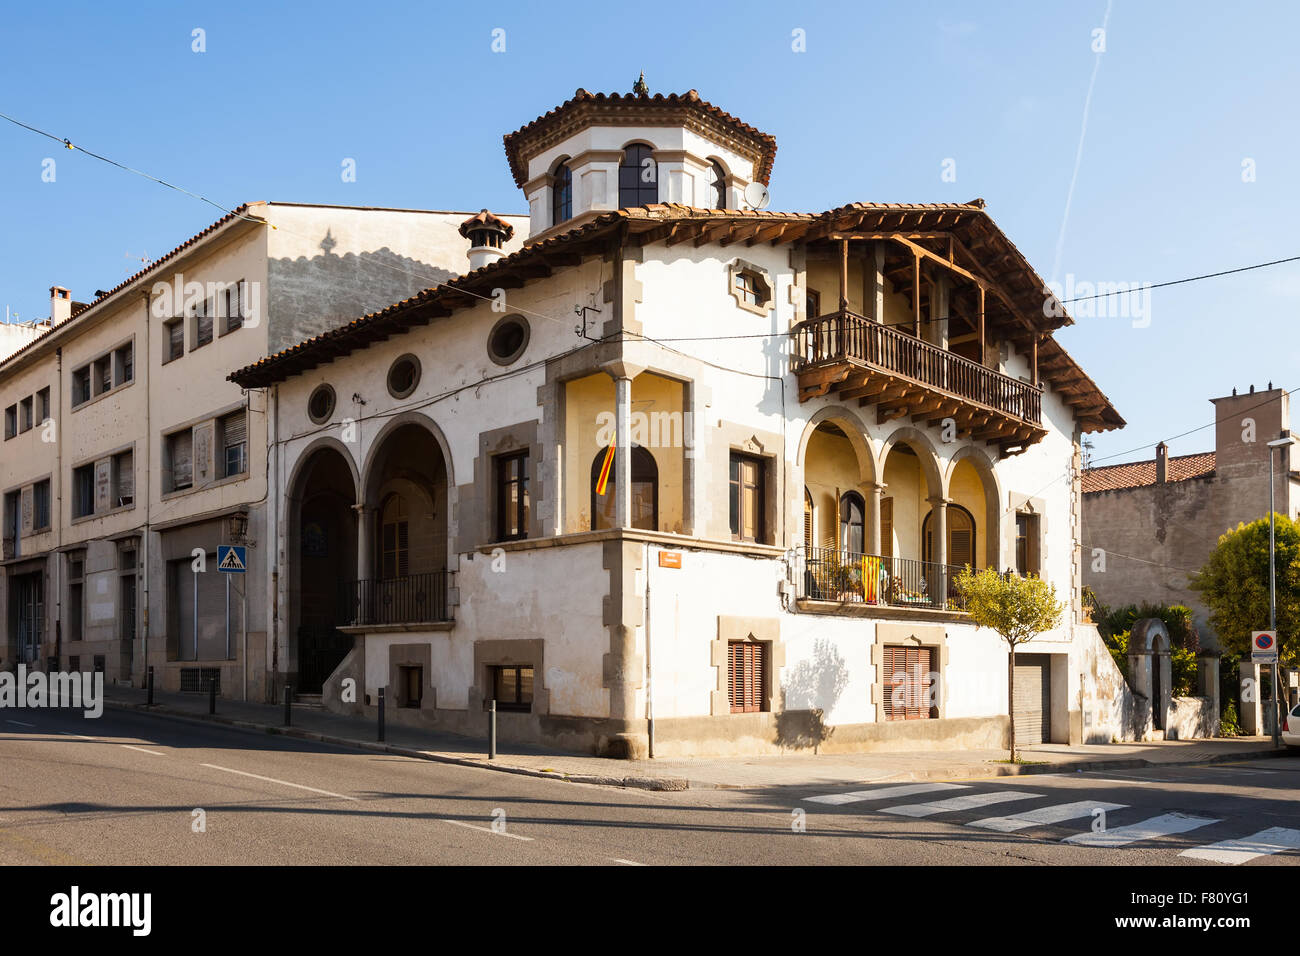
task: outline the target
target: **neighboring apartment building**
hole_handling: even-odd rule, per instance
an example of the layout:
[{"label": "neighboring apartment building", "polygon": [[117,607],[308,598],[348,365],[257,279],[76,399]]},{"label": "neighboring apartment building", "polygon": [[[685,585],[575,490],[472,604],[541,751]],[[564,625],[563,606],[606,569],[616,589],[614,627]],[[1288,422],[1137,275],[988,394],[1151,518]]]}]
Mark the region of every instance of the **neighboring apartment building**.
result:
[{"label": "neighboring apartment building", "polygon": [[[239,208],[89,304],[74,305],[66,289],[51,289],[51,328],[0,362],[0,402],[6,427],[0,450],[0,489],[3,493],[3,570],[0,587],[6,637],[0,659],[8,669],[20,661],[42,667],[102,670],[110,680],[141,682],[151,665],[159,687],[198,689],[212,676],[225,696],[265,697],[267,675],[280,666],[265,639],[269,617],[267,494],[267,408],[226,379],[229,372],[356,315],[411,294],[464,270],[465,241],[456,231],[466,214],[256,202]],[[250,572],[233,580],[216,570],[216,549],[223,544],[247,545]]]},{"label": "neighboring apartment building", "polygon": [[1016,654],[1020,740],[1107,741],[1124,731],[1111,690],[1123,683],[1094,628],[1080,623],[1079,496],[1081,434],[1124,425],[1116,410],[1051,335],[1069,320],[1032,268],[985,212],[983,203],[853,204],[817,214],[746,210],[747,187],[770,180],[776,141],[697,96],[578,95],[504,139],[511,170],[530,203],[531,235],[521,250],[502,256],[489,237],[506,227],[487,214],[469,223],[484,264],[469,274],[252,363],[231,375],[273,419],[269,500],[283,502],[266,586],[276,590],[276,676],[295,683],[305,648],[337,635],[325,700],[335,710],[371,713],[383,688],[398,718],[480,735],[487,701],[495,700],[506,736],[618,754],[759,752],[789,748],[1005,746],[1008,656],[1001,638],[970,623],[952,582],[962,564],[1043,575],[1068,605],[1060,625]]},{"label": "neighboring apartment building", "polygon": [[[1083,476],[1083,580],[1106,605],[1119,606],[1132,603],[1181,604],[1191,608],[1205,647],[1218,647],[1217,637],[1207,621],[1207,610],[1189,585],[1188,576],[1203,566],[1223,533],[1269,515],[1270,442],[1289,432],[1289,395],[1275,388],[1269,388],[1211,399],[1214,409],[1215,450],[1170,458],[1163,442],[1157,447],[1155,459],[1087,468]],[[1296,518],[1300,517],[1300,474],[1293,470],[1294,455],[1286,447],[1272,453],[1275,511]]]}]

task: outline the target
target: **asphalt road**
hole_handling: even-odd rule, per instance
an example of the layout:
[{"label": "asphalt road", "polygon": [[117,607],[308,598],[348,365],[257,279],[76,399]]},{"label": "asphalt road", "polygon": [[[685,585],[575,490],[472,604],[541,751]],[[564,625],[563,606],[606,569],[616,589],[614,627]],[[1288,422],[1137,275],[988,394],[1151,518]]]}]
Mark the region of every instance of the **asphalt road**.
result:
[{"label": "asphalt road", "polygon": [[1161,770],[1026,776],[940,783],[655,792],[581,785],[361,751],[112,709],[93,722],[74,712],[0,710],[0,864],[305,864],[888,865],[967,864],[1280,866],[1300,862],[1300,759],[1269,759]]}]

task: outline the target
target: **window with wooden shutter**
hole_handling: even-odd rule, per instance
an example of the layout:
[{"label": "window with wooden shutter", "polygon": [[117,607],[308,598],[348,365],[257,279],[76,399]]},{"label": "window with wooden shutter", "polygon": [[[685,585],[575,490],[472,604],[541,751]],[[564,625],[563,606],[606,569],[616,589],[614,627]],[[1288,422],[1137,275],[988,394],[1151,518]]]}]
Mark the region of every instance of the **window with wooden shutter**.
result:
[{"label": "window with wooden shutter", "polygon": [[247,418],[246,411],[242,409],[223,417],[220,421],[220,431],[224,477],[242,474],[247,471]]},{"label": "window with wooden shutter", "polygon": [[181,319],[175,319],[165,325],[165,353],[163,359],[164,364],[179,358],[184,355],[184,324]]},{"label": "window with wooden shutter", "polygon": [[112,463],[112,477],[114,489],[111,507],[124,507],[132,505],[134,501],[134,463],[132,450],[114,455]]},{"label": "window with wooden shutter", "polygon": [[385,502],[381,516],[381,577],[386,580],[408,577],[409,572],[409,526],[405,501],[400,495],[392,495]]},{"label": "window with wooden shutter", "polygon": [[195,305],[194,320],[194,340],[192,348],[199,348],[213,341],[213,329],[212,304],[210,300],[205,300]]},{"label": "window with wooden shutter", "polygon": [[814,509],[812,495],[806,487],[804,499],[804,520],[803,537],[806,555],[811,556],[814,548]]},{"label": "window with wooden shutter", "polygon": [[883,650],[880,683],[882,688],[884,712],[887,720],[926,719],[936,716],[932,711],[930,697],[931,649],[925,647],[905,646],[885,646]]},{"label": "window with wooden shutter", "polygon": [[880,530],[881,554],[885,557],[893,557],[893,497],[886,497],[881,499],[880,512],[880,518],[881,526]]},{"label": "window with wooden shutter", "polygon": [[730,459],[729,503],[730,527],[733,536],[743,541],[763,542],[765,538],[764,516],[765,504],[764,481],[764,462],[760,459],[734,452]]},{"label": "window with wooden shutter", "polygon": [[167,436],[168,463],[170,471],[169,490],[175,491],[192,487],[192,431],[187,429]]},{"label": "window with wooden shutter", "polygon": [[766,710],[765,680],[767,644],[750,641],[733,641],[728,644],[728,689],[731,713],[760,712]]}]

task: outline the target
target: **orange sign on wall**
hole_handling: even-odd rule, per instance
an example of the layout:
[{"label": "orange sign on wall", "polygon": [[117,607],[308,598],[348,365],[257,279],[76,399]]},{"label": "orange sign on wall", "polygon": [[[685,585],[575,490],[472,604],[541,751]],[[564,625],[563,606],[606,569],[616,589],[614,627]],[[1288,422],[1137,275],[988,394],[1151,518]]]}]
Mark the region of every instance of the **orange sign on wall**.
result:
[{"label": "orange sign on wall", "polygon": [[672,552],[662,551],[658,553],[658,563],[660,567],[678,569],[682,568],[682,554],[679,552]]}]

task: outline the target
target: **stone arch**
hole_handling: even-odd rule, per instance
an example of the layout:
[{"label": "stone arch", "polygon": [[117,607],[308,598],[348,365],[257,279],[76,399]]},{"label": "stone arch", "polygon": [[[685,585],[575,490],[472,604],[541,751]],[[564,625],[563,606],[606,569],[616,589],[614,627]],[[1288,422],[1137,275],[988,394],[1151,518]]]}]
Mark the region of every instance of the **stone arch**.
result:
[{"label": "stone arch", "polygon": [[889,454],[895,444],[906,443],[916,452],[922,471],[926,478],[928,494],[931,498],[946,495],[946,483],[939,467],[939,456],[929,437],[923,432],[911,426],[905,426],[896,429],[885,439],[880,449],[878,460],[883,471]]},{"label": "stone arch", "polygon": [[1147,703],[1141,706],[1137,716],[1139,740],[1148,737],[1147,729],[1163,732],[1166,728],[1171,699],[1171,664],[1169,635],[1164,622],[1157,618],[1146,618],[1135,621],[1130,632],[1128,656],[1134,689]]},{"label": "stone arch", "polygon": [[827,422],[849,426],[842,429],[856,453],[861,473],[861,481],[865,484],[878,482],[880,471],[865,424],[855,410],[841,405],[830,405],[820,409],[810,417],[800,437],[796,460],[802,468],[810,438],[820,424]]},{"label": "stone arch", "polygon": [[978,446],[966,445],[959,449],[951,458],[943,477],[943,493],[945,498],[951,498],[950,490],[953,476],[958,464],[964,460],[969,461],[979,475],[985,496],[985,508],[980,522],[985,526],[984,545],[986,567],[997,569],[1002,566],[1001,553],[1001,544],[1004,534],[1001,501],[1001,487],[991,458]]},{"label": "stone arch", "polygon": [[406,425],[417,425],[428,431],[440,448],[449,488],[455,488],[454,467],[450,444],[439,425],[432,419],[417,411],[408,411],[391,417],[371,441],[360,471],[358,503],[367,503],[377,489],[372,487],[374,466],[378,456],[392,432]]},{"label": "stone arch", "polygon": [[319,436],[306,446],[296,458],[285,486],[287,500],[294,501],[300,490],[299,486],[311,460],[316,453],[327,448],[335,450],[347,465],[352,477],[354,489],[360,489],[361,477],[356,461],[347,445],[333,436]]}]

